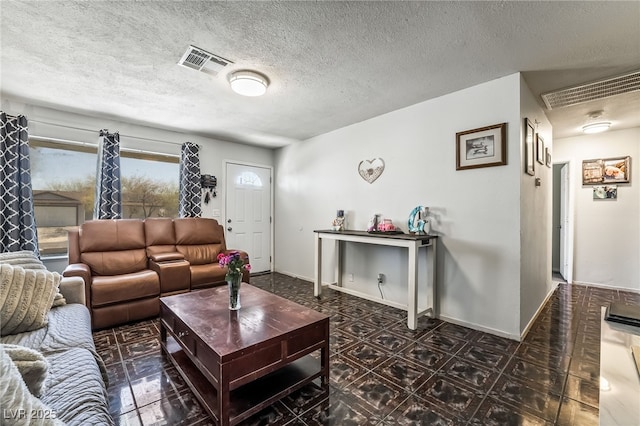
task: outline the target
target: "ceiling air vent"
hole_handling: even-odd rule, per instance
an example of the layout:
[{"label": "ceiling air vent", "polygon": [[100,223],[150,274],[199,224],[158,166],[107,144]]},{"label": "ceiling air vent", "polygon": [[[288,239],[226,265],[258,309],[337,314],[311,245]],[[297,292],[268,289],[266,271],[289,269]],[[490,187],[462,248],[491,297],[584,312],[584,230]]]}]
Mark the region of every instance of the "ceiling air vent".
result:
[{"label": "ceiling air vent", "polygon": [[213,75],[217,75],[224,67],[233,62],[203,50],[197,47],[190,45],[178,63],[179,65]]},{"label": "ceiling air vent", "polygon": [[594,100],[602,99],[621,94],[628,93],[640,90],[640,71],[636,71],[623,75],[580,85],[556,91],[543,94],[541,96],[548,110],[575,105]]}]

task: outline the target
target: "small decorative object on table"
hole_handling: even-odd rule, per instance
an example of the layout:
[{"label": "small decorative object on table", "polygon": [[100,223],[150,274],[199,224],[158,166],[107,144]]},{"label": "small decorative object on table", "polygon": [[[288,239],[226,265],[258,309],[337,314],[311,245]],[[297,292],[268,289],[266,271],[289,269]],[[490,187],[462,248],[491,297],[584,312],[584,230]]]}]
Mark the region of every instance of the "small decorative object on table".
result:
[{"label": "small decorative object on table", "polygon": [[429,223],[427,219],[428,207],[418,206],[411,211],[408,221],[408,228],[410,233],[425,234],[429,233]]},{"label": "small decorative object on table", "polygon": [[228,266],[228,270],[225,279],[227,281],[229,290],[229,310],[239,310],[241,306],[240,303],[240,287],[242,280],[242,270],[250,271],[251,266],[242,259],[239,252],[233,251],[227,254],[223,253],[219,253],[217,257],[220,267]]},{"label": "small decorative object on table", "polygon": [[332,229],[335,231],[343,231],[345,228],[345,217],[344,210],[339,210],[338,209],[336,218],[333,220],[332,225]]}]

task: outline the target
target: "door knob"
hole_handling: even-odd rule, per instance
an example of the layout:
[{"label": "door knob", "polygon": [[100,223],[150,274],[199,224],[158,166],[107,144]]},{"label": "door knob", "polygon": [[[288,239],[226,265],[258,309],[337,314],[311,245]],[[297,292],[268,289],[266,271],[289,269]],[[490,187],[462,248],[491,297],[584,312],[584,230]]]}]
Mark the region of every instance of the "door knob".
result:
[{"label": "door knob", "polygon": [[228,227],[227,229],[228,231],[232,231],[232,227]]}]

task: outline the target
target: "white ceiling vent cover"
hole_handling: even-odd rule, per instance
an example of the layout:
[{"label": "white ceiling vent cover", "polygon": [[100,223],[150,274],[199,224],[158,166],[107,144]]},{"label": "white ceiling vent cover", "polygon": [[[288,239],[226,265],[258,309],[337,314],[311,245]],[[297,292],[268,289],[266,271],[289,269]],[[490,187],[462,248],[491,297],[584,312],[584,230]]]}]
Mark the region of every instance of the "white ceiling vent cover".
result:
[{"label": "white ceiling vent cover", "polygon": [[557,108],[575,105],[594,100],[606,98],[617,95],[633,92],[640,90],[640,71],[635,71],[630,73],[618,76],[547,93],[541,95],[546,107],[550,110]]},{"label": "white ceiling vent cover", "polygon": [[233,62],[194,46],[190,45],[178,63],[179,65],[213,75],[217,75],[223,68]]}]

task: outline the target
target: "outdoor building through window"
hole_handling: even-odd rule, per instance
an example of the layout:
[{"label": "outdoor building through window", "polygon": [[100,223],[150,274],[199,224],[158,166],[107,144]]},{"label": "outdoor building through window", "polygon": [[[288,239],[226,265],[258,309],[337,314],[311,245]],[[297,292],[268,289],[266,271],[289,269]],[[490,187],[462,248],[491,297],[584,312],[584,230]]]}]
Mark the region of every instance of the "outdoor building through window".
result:
[{"label": "outdoor building through window", "polygon": [[[67,230],[93,218],[93,213],[97,159],[97,146],[88,144],[70,144],[36,141],[31,140],[30,148],[31,173],[35,212],[40,252],[43,257],[50,256],[63,255],[67,254]],[[126,151],[121,149],[122,218],[178,217],[179,157]]]}]

